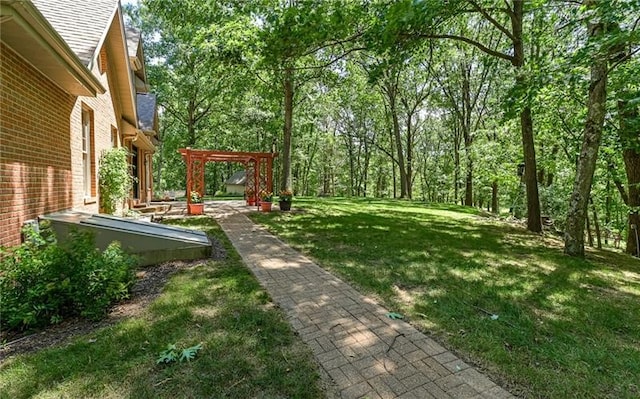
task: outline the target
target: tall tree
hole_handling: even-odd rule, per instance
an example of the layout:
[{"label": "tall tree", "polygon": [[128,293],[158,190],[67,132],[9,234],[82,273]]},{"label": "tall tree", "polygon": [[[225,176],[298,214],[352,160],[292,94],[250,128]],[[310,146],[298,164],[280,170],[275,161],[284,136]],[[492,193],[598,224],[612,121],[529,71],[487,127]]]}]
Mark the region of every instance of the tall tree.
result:
[{"label": "tall tree", "polygon": [[291,190],[291,156],[296,90],[309,81],[320,76],[322,72],[358,48],[356,40],[363,33],[356,17],[362,13],[356,4],[344,0],[329,2],[318,0],[288,0],[284,2],[273,0],[264,2],[264,6],[259,8],[258,14],[263,21],[260,38],[263,43],[262,52],[262,66],[271,69],[279,79],[283,95],[283,133],[281,189]]},{"label": "tall tree", "polygon": [[[608,51],[602,51],[596,54],[591,65],[591,75],[587,107],[588,112],[583,135],[583,144],[578,161],[574,186],[569,205],[564,236],[565,245],[564,252],[573,256],[584,256],[584,230],[588,201],[596,163],[597,155],[601,139],[606,107],[606,93],[608,69]],[[589,39],[596,40],[605,34],[605,23],[597,18],[588,22],[588,31]]]},{"label": "tall tree", "polygon": [[[454,0],[435,5],[431,2],[416,2],[405,0],[392,5],[387,13],[386,40],[410,39],[443,39],[459,41],[474,46],[489,55],[510,62],[515,71],[516,84],[520,92],[525,93],[530,89],[530,77],[525,69],[525,39],[524,34],[525,12],[525,0],[505,0],[504,2],[472,0]],[[525,170],[525,177],[527,200],[527,228],[534,232],[542,232],[539,195],[537,181],[533,124],[531,107],[524,94],[523,102],[519,105],[520,113],[520,122]],[[508,40],[509,46],[501,46],[500,49],[490,47],[493,43],[466,36],[462,33],[446,31],[449,26],[445,24],[454,18],[467,16],[470,12],[476,16],[483,19]]]},{"label": "tall tree", "polygon": [[[614,177],[614,182],[628,211],[627,222],[627,235],[625,253],[640,257],[640,249],[638,244],[640,233],[640,122],[640,90],[636,78],[640,70],[640,57],[632,57],[631,45],[618,54],[622,65],[613,78],[617,96],[616,107],[618,118],[618,142],[622,150],[622,156],[626,178],[626,189],[623,182]],[[634,50],[638,51],[637,44]],[[609,164],[613,167],[613,162]]]},{"label": "tall tree", "polygon": [[457,120],[455,127],[454,136],[461,135],[461,141],[464,146],[466,171],[465,176],[465,186],[464,205],[473,206],[473,197],[474,163],[472,147],[476,131],[480,126],[486,115],[487,109],[486,102],[498,70],[495,65],[489,57],[479,57],[477,49],[473,48],[465,48],[456,42],[454,55],[440,62],[440,72],[436,77],[440,87]]},{"label": "tall tree", "polygon": [[[609,64],[613,56],[619,55],[620,48],[625,49],[627,45],[628,35],[620,30],[621,12],[618,2],[603,2],[595,0],[585,0],[584,5],[587,12],[587,31],[588,37],[587,46],[593,49],[589,54],[591,75],[587,108],[587,117],[583,134],[583,143],[577,164],[576,175],[569,205],[564,238],[565,244],[564,250],[568,255],[577,256],[584,256],[584,230],[589,198],[605,119],[607,94],[607,86],[608,76],[611,71]],[[628,110],[622,103],[620,129],[622,138],[628,135],[628,127],[625,122],[633,117]],[[626,169],[633,175],[635,167],[632,162]],[[623,52],[621,56],[624,60],[628,56]],[[634,26],[638,23],[636,19]]]}]

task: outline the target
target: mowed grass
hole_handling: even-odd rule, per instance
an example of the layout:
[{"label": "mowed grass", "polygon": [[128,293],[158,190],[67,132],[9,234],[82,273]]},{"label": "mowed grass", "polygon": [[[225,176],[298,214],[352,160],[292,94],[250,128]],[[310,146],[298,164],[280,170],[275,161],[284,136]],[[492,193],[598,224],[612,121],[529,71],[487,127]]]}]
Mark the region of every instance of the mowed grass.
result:
[{"label": "mowed grass", "polygon": [[[9,359],[0,364],[0,398],[294,398],[323,398],[316,366],[309,350],[293,333],[281,312],[273,306],[267,294],[243,264],[218,226],[210,218],[190,218],[177,224],[204,230],[218,237],[225,246],[228,256],[223,261],[207,261],[194,268],[179,272],[171,278],[160,297],[140,316],[78,338],[67,345]],[[179,349],[202,344],[202,348],[192,361],[158,366],[155,361],[168,344],[177,344]]]},{"label": "mowed grass", "polygon": [[521,388],[518,392],[529,398],[640,398],[640,261],[619,253],[589,250],[586,259],[573,259],[562,254],[562,241],[553,237],[530,234],[522,228],[479,215],[472,208],[388,200],[342,199],[295,199],[293,213],[252,214],[254,219],[266,225],[279,236],[364,292],[377,297],[391,310],[404,313],[413,324],[434,335],[467,358],[487,369],[499,381]]}]

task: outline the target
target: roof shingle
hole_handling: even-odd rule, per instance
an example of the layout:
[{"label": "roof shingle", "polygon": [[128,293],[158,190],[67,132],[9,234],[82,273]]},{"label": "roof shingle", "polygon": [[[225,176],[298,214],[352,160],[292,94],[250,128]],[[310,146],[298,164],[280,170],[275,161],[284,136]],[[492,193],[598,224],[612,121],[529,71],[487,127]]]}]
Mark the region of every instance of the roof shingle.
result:
[{"label": "roof shingle", "polygon": [[137,56],[137,52],[141,37],[140,35],[140,31],[132,27],[127,26],[125,31],[126,37],[129,57],[133,57]]},{"label": "roof shingle", "polygon": [[93,0],[89,1],[67,0],[32,0],[36,7],[65,41],[83,63],[88,66],[92,60],[97,47],[109,26],[118,5],[118,0]]},{"label": "roof shingle", "polygon": [[246,172],[245,170],[241,170],[236,172],[224,182],[224,184],[231,185],[244,185],[246,182]]},{"label": "roof shingle", "polygon": [[137,106],[138,124],[138,128],[144,131],[155,131],[155,119],[157,110],[156,101],[156,95],[152,93],[137,93]]}]

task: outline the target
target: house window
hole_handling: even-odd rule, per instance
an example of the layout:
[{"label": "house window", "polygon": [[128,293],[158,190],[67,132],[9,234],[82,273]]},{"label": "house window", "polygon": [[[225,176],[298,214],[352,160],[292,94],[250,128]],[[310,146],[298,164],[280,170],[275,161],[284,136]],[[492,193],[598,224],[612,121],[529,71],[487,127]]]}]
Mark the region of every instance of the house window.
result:
[{"label": "house window", "polygon": [[93,112],[89,109],[83,108],[82,113],[82,155],[83,177],[83,182],[84,198],[95,197],[95,173],[94,150],[93,135],[94,137]]}]

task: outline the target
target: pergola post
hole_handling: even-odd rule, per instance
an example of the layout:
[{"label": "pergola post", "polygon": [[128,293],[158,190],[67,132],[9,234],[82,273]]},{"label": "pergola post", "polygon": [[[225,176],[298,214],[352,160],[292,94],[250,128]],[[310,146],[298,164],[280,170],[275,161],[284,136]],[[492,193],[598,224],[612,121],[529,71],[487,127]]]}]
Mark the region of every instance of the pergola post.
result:
[{"label": "pergola post", "polygon": [[257,157],[252,160],[253,166],[253,178],[254,190],[256,198],[256,206],[259,206],[261,202],[260,193],[260,178],[259,161],[258,163],[259,157]]},{"label": "pergola post", "polygon": [[186,164],[187,168],[186,185],[186,194],[187,204],[191,204],[191,198],[192,176],[192,161],[191,150],[192,149],[188,148],[186,150],[186,154],[182,154],[185,159]]},{"label": "pergola post", "polygon": [[205,194],[205,160],[201,157],[199,157],[196,162],[197,176],[197,182],[196,189],[201,198],[203,198]]}]

